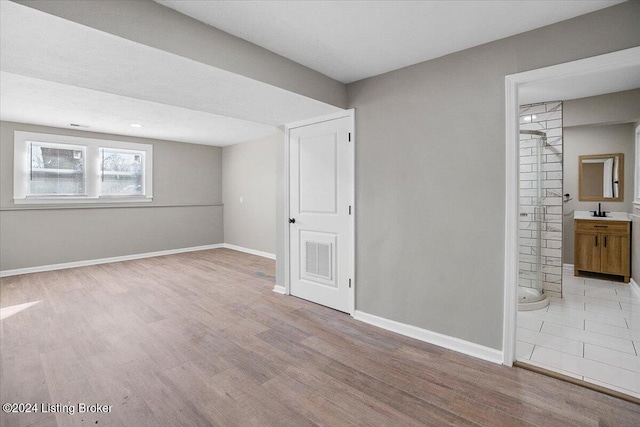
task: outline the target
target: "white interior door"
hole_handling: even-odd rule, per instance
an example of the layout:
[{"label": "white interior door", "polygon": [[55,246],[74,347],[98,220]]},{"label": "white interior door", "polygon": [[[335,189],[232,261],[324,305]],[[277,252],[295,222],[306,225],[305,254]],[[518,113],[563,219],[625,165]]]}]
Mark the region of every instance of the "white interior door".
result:
[{"label": "white interior door", "polygon": [[290,129],[289,133],[290,189],[289,212],[290,294],[345,312],[350,312],[352,257],[352,223],[351,218],[353,190],[351,131],[351,117],[344,117]]}]

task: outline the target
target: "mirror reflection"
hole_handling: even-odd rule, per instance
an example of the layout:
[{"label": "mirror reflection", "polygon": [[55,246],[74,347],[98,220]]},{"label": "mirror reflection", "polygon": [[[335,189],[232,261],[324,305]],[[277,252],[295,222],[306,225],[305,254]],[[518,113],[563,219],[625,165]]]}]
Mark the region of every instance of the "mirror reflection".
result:
[{"label": "mirror reflection", "polygon": [[579,201],[622,201],[623,195],[623,153],[616,153],[614,154],[584,155],[579,157]]}]

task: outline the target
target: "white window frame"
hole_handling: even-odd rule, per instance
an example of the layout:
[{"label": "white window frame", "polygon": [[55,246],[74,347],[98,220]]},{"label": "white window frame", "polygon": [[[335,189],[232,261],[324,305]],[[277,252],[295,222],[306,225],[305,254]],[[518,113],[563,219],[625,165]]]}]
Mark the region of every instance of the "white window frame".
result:
[{"label": "white window frame", "polygon": [[[14,136],[14,204],[52,204],[87,203],[91,204],[110,203],[128,203],[151,202],[153,198],[153,145],[145,144],[62,135],[15,131]],[[75,145],[85,150],[85,185],[86,195],[81,196],[55,195],[28,195],[29,176],[31,162],[29,146],[31,142],[54,144]],[[101,170],[100,159],[100,148],[137,151],[144,153],[143,160],[144,169],[143,180],[144,195],[126,195],[122,196],[100,195]]]}]

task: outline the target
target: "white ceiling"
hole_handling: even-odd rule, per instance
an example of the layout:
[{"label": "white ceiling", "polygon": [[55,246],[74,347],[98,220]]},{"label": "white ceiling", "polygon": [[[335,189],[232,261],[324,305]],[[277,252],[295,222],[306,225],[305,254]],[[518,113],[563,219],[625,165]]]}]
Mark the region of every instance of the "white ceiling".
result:
[{"label": "white ceiling", "polygon": [[489,1],[225,1],[154,0],[180,12],[286,57],[344,83],[348,83],[551,24],[613,5],[622,1],[576,1],[572,0],[534,1],[527,0]]},{"label": "white ceiling", "polygon": [[125,39],[8,1],[0,1],[0,63],[2,90],[0,94],[0,119],[66,128],[71,123],[84,124],[90,130],[118,134],[131,134],[130,123],[139,123],[144,126],[135,131],[138,136],[171,139],[184,142],[224,145],[272,135],[276,126],[339,111],[337,107],[195,61]]},{"label": "white ceiling", "polygon": [[[276,129],[272,126],[208,113],[99,91],[4,72],[0,72],[0,115],[2,120],[35,124],[63,128],[74,128],[71,123],[82,125],[75,129],[104,133],[161,139],[210,145],[223,146],[260,138],[273,134]],[[141,128],[134,127],[130,124],[141,124]]]},{"label": "white ceiling", "polygon": [[[222,146],[272,135],[278,125],[335,112],[339,108],[257,81],[60,18],[13,2],[2,0],[0,6],[0,119],[63,128],[74,122],[83,125],[83,130]],[[216,27],[246,39],[344,82],[353,81],[565,19],[615,4],[620,1],[469,1],[449,2],[435,1],[391,2],[387,1],[303,2],[159,1]],[[629,73],[611,78],[600,76],[579,84],[577,80],[550,82],[531,96],[542,96],[547,99],[566,99],[628,89]],[[580,86],[578,91],[567,93],[566,88]],[[131,123],[141,123],[143,128],[131,128]],[[599,86],[605,87],[598,93],[592,91]],[[637,79],[639,70],[631,70]]]}]

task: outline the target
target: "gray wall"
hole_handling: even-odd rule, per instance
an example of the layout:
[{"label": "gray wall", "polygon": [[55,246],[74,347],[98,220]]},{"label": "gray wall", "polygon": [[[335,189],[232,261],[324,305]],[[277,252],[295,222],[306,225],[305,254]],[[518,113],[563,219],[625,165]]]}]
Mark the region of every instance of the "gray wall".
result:
[{"label": "gray wall", "polygon": [[347,85],[348,106],[356,108],[356,208],[357,258],[356,308],[365,312],[498,349],[502,348],[503,318],[505,199],[505,124],[504,76],[510,74],[606,53],[640,45],[640,3],[627,2],[601,11]]},{"label": "gray wall", "polygon": [[346,94],[345,85],[320,73],[256,45],[212,27],[164,6],[151,0],[116,0],[104,1],[82,0],[14,0],[14,2],[81,24],[206,64],[260,81],[340,107],[346,106]]},{"label": "gray wall", "polygon": [[[276,168],[277,148],[285,136],[279,131],[271,137],[229,146],[223,148],[222,167],[222,180],[224,211],[224,229],[225,243],[231,244],[272,254],[276,254]],[[239,202],[242,196],[243,202]]]},{"label": "gray wall", "polygon": [[568,264],[574,264],[574,225],[573,214],[576,210],[580,211],[597,210],[597,202],[581,202],[578,197],[579,155],[595,154],[624,153],[624,196],[622,202],[602,202],[602,208],[607,211],[626,212],[632,212],[634,173],[635,164],[634,157],[634,151],[635,131],[632,123],[598,126],[577,126],[564,128],[564,160],[563,164],[564,186],[563,191],[570,194],[573,199],[564,205],[563,212],[564,219],[563,238],[563,263]]},{"label": "gray wall", "polygon": [[[223,242],[223,213],[221,201],[221,167],[222,149],[217,147],[85,132],[0,121],[0,270],[5,270],[124,255],[213,244]],[[14,205],[13,200],[13,135],[15,130],[90,137],[152,144],[154,148],[154,198],[152,203],[112,207],[94,206],[69,206],[53,207]]]},{"label": "gray wall", "polygon": [[600,124],[627,123],[635,121],[640,118],[640,88],[631,90],[596,96],[565,101],[565,111],[563,119],[563,127]]}]

